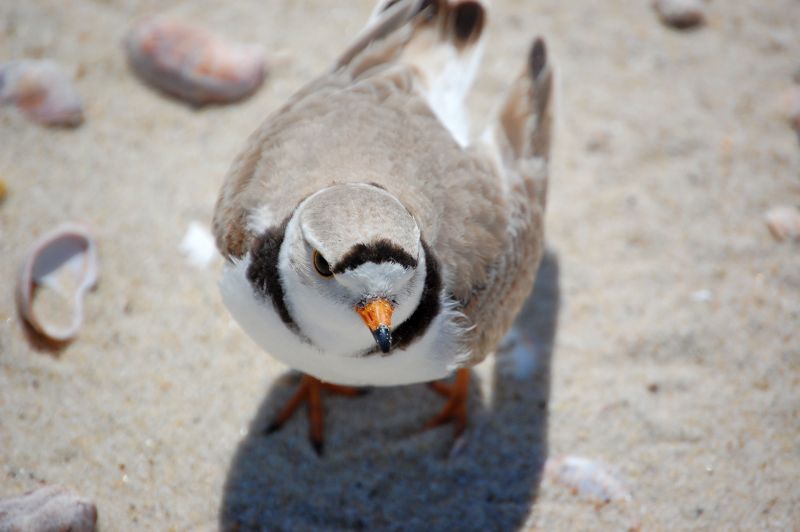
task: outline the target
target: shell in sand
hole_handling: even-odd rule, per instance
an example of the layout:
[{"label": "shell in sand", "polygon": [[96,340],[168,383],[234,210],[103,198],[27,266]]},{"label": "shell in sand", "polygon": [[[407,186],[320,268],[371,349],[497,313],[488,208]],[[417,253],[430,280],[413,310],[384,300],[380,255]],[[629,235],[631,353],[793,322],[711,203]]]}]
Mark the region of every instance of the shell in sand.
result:
[{"label": "shell in sand", "polygon": [[86,227],[72,223],[65,223],[38,239],[31,247],[20,271],[17,288],[18,305],[21,316],[37,333],[54,342],[66,342],[75,337],[83,322],[83,299],[86,292],[96,284],[98,275],[97,254],[94,239]]},{"label": "shell in sand", "polygon": [[51,60],[23,60],[0,64],[0,105],[14,105],[29,118],[44,125],[73,127],[82,123],[84,117],[81,99],[70,78],[58,64]]},{"label": "shell in sand", "polygon": [[157,16],[140,22],[129,31],[124,43],[130,64],[137,75],[147,83],[170,95],[196,105],[233,102],[251,95],[262,84],[266,70],[265,54],[262,48],[229,42],[204,27],[163,16]]},{"label": "shell in sand", "polygon": [[0,530],[6,531],[27,530],[51,531],[92,532],[96,529],[96,524],[98,515],[95,504],[69,491],[64,487],[50,484],[19,496],[0,499]]}]

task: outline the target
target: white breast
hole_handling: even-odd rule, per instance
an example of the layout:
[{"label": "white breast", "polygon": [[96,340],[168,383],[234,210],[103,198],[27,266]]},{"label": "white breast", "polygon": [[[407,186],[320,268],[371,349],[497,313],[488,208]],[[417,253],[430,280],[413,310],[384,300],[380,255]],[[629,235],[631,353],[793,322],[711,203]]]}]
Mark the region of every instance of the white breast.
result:
[{"label": "white breast", "polygon": [[452,309],[452,303],[442,300],[442,310],[429,326],[424,335],[411,344],[407,349],[394,349],[387,355],[374,354],[366,357],[358,354],[345,355],[326,352],[309,342],[303,340],[283,323],[270,301],[256,293],[247,279],[246,274],[250,262],[248,258],[226,266],[219,285],[224,303],[242,328],[259,346],[271,355],[289,366],[327,382],[348,385],[390,386],[423,382],[444,378],[468,358],[469,354],[464,347],[465,330],[463,315]]}]

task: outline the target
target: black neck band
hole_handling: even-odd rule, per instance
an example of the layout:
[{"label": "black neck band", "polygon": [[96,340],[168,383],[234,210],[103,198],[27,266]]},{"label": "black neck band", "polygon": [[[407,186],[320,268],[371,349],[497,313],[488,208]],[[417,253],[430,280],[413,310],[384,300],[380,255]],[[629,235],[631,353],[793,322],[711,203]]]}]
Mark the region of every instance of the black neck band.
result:
[{"label": "black neck band", "polygon": [[441,307],[440,298],[442,286],[439,262],[423,239],[422,244],[426,262],[426,274],[424,287],[418,306],[410,317],[392,331],[392,349],[399,348],[405,348],[425,333],[431,323],[439,313]]},{"label": "black neck band", "polygon": [[251,262],[247,271],[247,277],[251,284],[258,289],[263,296],[271,298],[274,307],[282,320],[290,330],[302,336],[298,327],[288,310],[285,300],[285,296],[278,269],[278,257],[285,235],[286,228],[288,224],[288,216],[281,225],[269,229],[254,241],[251,252]]}]

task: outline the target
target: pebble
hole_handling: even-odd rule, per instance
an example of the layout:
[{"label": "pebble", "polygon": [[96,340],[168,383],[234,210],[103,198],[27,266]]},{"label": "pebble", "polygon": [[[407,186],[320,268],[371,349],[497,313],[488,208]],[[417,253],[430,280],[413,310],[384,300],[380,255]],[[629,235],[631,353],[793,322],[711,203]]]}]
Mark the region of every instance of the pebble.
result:
[{"label": "pebble", "polygon": [[765,213],[764,218],[766,224],[774,238],[779,241],[790,240],[800,240],[800,208],[792,206],[778,206],[772,208]]},{"label": "pebble", "polygon": [[23,60],[0,64],[0,105],[14,105],[30,119],[44,125],[73,127],[81,124],[84,118],[82,101],[70,78],[56,62],[46,59],[40,60]]},{"label": "pebble", "polygon": [[95,504],[72,493],[62,486],[53,485],[43,487],[19,496],[0,499],[0,531],[51,531],[92,532],[96,530],[97,512]]},{"label": "pebble", "polygon": [[134,26],[126,36],[124,43],[130,65],[139,77],[147,83],[172,96],[198,106],[213,103],[227,103],[240,100],[252,94],[262,85],[266,72],[265,53],[261,47],[235,43],[228,41],[204,27],[164,16],[157,16],[142,21]]},{"label": "pebble", "polygon": [[700,26],[705,23],[705,8],[703,0],[655,0],[654,7],[659,17],[664,24],[671,27],[679,29],[688,29]]}]

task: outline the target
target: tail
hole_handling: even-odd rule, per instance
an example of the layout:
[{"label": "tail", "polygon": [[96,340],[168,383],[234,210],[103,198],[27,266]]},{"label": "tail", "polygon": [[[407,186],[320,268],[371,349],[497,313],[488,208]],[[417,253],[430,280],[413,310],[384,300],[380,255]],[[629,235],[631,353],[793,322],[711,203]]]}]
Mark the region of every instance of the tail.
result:
[{"label": "tail", "polygon": [[495,123],[486,130],[483,139],[493,149],[509,185],[513,185],[515,180],[522,179],[529,196],[543,208],[546,204],[548,165],[549,160],[553,114],[552,94],[553,74],[548,61],[546,45],[541,38],[536,38],[530,50],[524,70],[513,83],[501,106]]},{"label": "tail", "polygon": [[486,9],[480,0],[379,0],[368,25],[335,64],[334,69],[345,71],[354,82],[394,67],[409,68],[413,75],[414,87],[419,90],[433,111],[463,147],[468,143],[468,115],[464,105],[464,101],[474,78],[483,48],[481,39],[486,20]]}]

